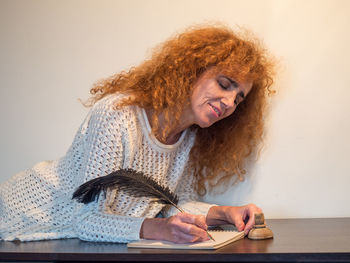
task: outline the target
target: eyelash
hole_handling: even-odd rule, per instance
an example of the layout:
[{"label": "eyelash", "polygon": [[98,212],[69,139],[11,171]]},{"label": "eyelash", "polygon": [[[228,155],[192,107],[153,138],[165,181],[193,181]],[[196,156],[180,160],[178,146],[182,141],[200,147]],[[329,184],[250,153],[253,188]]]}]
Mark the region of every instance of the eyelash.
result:
[{"label": "eyelash", "polygon": [[218,80],[219,81],[217,81],[221,88],[225,90],[229,89],[229,87],[227,87],[224,85]]},{"label": "eyelash", "polygon": [[226,90],[230,88],[232,85],[235,89],[236,88],[238,87],[238,83],[236,81],[232,80],[229,80],[233,83],[231,83],[227,86],[223,85],[220,80],[220,79],[221,78],[217,79],[217,82],[221,87],[222,88]]},{"label": "eyelash", "polygon": [[[227,87],[220,82],[220,80],[217,80],[217,82],[222,89],[227,90],[232,86],[231,85],[232,85],[234,84],[230,84],[230,86],[228,87]],[[237,107],[239,103],[238,101],[238,97],[236,97],[235,101],[234,99],[234,103]]]}]

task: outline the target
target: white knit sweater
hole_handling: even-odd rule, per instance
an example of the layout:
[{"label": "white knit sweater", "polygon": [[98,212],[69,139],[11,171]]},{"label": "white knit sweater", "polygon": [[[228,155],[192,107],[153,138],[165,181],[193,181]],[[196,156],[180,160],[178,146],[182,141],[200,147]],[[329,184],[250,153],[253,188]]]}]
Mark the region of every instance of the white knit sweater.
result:
[{"label": "white knit sweater", "polygon": [[[77,238],[90,241],[125,242],[139,239],[139,231],[145,217],[155,217],[165,205],[151,203],[149,198],[135,198],[124,192],[112,190],[107,192],[106,196],[102,193],[98,200],[85,205],[71,199],[73,193],[78,186],[85,182],[97,177],[103,176],[121,168],[131,168],[152,177],[175,192],[180,197],[179,206],[189,213],[206,215],[208,210],[212,205],[195,201],[197,197],[193,189],[194,180],[190,170],[187,165],[190,150],[194,142],[195,133],[189,130],[184,131],[176,145],[165,145],[161,143],[150,133],[151,129],[144,110],[134,106],[128,106],[116,111],[112,106],[121,99],[121,95],[110,95],[96,103],[79,129],[70,148],[64,157],[56,161],[47,161],[39,163],[32,168],[19,173],[0,185],[0,238],[7,241],[18,239],[23,241],[66,238]],[[174,214],[176,210],[172,209],[167,212],[167,216]]]}]

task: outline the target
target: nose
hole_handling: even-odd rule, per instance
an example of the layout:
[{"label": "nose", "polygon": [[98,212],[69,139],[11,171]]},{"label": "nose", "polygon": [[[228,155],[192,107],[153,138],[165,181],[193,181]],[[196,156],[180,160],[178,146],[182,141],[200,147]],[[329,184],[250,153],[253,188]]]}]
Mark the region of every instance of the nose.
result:
[{"label": "nose", "polygon": [[235,101],[237,94],[237,92],[233,91],[231,93],[224,96],[221,100],[222,103],[224,104],[225,108],[233,108],[235,105]]}]

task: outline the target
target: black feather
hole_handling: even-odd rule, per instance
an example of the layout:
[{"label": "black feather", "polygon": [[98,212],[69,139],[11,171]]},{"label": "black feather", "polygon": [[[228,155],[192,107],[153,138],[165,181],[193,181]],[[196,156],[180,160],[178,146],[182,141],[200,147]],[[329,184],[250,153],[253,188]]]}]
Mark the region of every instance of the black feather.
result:
[{"label": "black feather", "polygon": [[177,206],[178,198],[174,193],[171,192],[169,188],[161,185],[156,181],[146,176],[141,172],[130,169],[121,169],[105,176],[93,179],[81,185],[73,194],[72,199],[76,199],[85,204],[92,202],[98,197],[101,191],[106,192],[108,188],[116,188],[137,197],[151,197],[153,198],[152,202],[156,202],[171,205],[175,207],[182,212],[184,211]]}]

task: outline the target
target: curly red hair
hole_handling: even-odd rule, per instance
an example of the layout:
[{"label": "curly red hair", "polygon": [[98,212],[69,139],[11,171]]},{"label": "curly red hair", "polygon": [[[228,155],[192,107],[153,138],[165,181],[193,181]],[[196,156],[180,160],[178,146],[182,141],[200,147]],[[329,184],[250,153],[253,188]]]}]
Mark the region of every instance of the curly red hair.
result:
[{"label": "curly red hair", "polygon": [[[263,135],[267,96],[272,93],[274,63],[260,43],[247,32],[239,34],[224,26],[203,26],[194,28],[190,28],[167,41],[155,49],[151,57],[138,66],[96,83],[90,91],[94,102],[109,94],[119,92],[134,95],[120,103],[118,107],[129,105],[135,105],[147,109],[153,109],[152,122],[152,131],[160,138],[165,138],[167,134],[179,121],[184,107],[188,104],[195,81],[209,68],[213,74],[225,74],[238,81],[251,81],[253,85],[251,91],[243,102],[238,106],[233,114],[207,128],[191,127],[197,130],[196,140],[190,154],[190,161],[194,169],[194,173],[197,179],[197,192],[203,195],[210,188],[236,176],[242,180],[245,169],[247,157],[255,153],[262,141]],[[164,114],[165,122],[165,127],[162,134],[156,134],[159,128],[158,117],[160,113]]]}]

